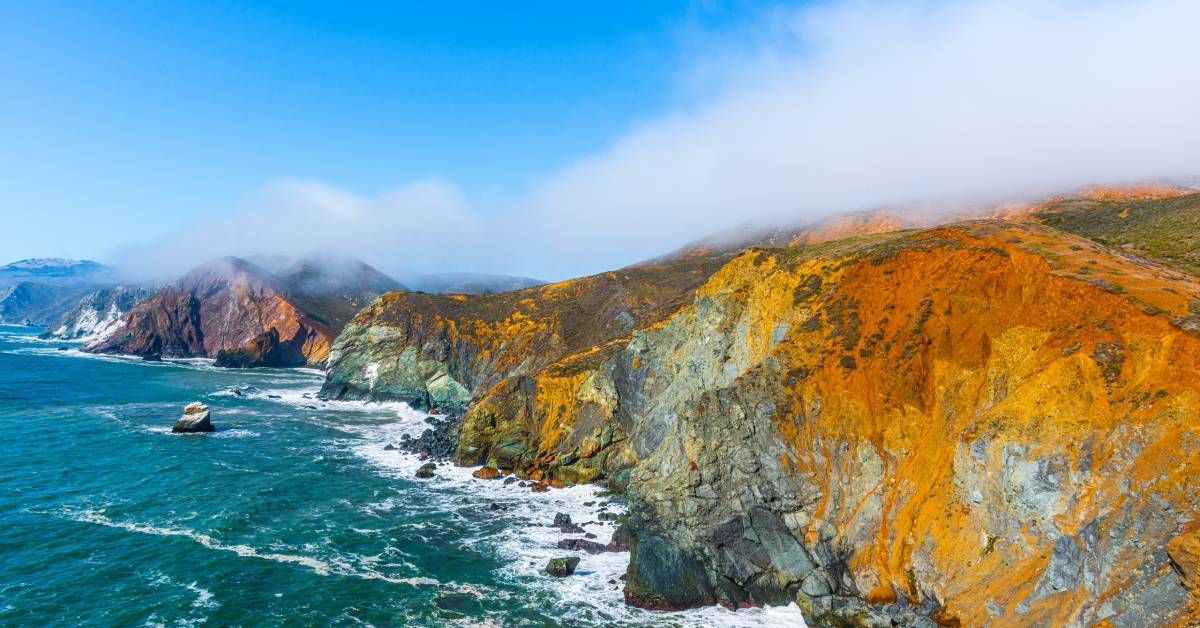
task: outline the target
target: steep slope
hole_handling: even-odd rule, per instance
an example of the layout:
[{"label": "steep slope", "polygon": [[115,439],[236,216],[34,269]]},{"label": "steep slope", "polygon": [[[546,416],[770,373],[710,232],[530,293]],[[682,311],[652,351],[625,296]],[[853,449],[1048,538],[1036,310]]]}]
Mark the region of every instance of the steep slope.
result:
[{"label": "steep slope", "polygon": [[146,285],[118,286],[100,288],[86,293],[65,312],[61,316],[50,331],[43,334],[43,338],[57,338],[67,340],[91,340],[107,335],[110,329],[119,321],[121,317],[139,303],[151,297],[156,291]]},{"label": "steep slope", "polygon": [[[222,258],[199,266],[174,284],[163,289],[128,312],[105,335],[85,345],[94,352],[185,357],[218,357],[218,362],[230,366],[295,366],[324,363],[329,347],[355,299],[364,301],[376,295],[368,290],[378,283],[364,285],[330,279],[316,269],[301,265],[284,280],[247,261],[236,258]],[[376,282],[376,278],[368,273],[354,276]],[[289,290],[288,280],[297,287]],[[231,352],[222,358],[221,352]]]},{"label": "steep slope", "polygon": [[691,291],[721,264],[718,258],[702,258],[676,264],[636,268],[498,294],[471,296],[396,292],[384,295],[358,314],[339,337],[330,357],[330,371],[322,395],[337,398],[404,399],[425,408],[431,405],[463,407],[471,398],[511,375],[537,371],[569,355],[581,360],[595,360],[616,346],[611,344],[650,322],[657,321],[686,303]]},{"label": "steep slope", "polygon": [[345,326],[357,312],[383,293],[408,289],[403,285],[362,261],[352,258],[325,256],[314,257],[310,256],[287,264],[275,272],[281,284],[285,287],[289,300],[309,315],[339,330]]},{"label": "steep slope", "polygon": [[[1194,615],[1187,583],[1171,566],[1195,570],[1200,463],[1200,287],[1189,274],[1036,223],[995,221],[742,253],[731,260],[687,256],[651,267],[661,274],[696,263],[698,281],[620,326],[621,312],[585,302],[621,283],[619,274],[520,291],[504,298],[388,295],[360,314],[336,342],[325,394],[385,397],[468,407],[457,458],[569,482],[607,478],[613,488],[629,487],[633,544],[626,594],[630,603],[654,608],[799,602],[814,623],[915,620],[920,615],[948,624],[1085,625],[1107,620],[1117,625],[1182,624]],[[551,305],[565,289],[575,306]]]}]

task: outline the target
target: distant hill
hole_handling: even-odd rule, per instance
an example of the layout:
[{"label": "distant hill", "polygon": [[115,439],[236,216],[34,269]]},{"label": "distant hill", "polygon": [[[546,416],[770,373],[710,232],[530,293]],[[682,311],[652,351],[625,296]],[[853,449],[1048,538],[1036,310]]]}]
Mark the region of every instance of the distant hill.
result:
[{"label": "distant hill", "polygon": [[54,324],[85,294],[98,287],[115,282],[112,268],[93,261],[56,258],[32,258],[18,261],[0,266],[0,322],[42,326]]},{"label": "distant hill", "polygon": [[24,281],[0,288],[0,323],[41,326],[53,324],[62,316],[63,312],[74,306],[82,296],[91,289],[85,285],[53,285]]},{"label": "distant hill", "polygon": [[441,273],[405,276],[403,281],[411,290],[436,294],[469,294],[476,295],[500,293],[546,284],[541,280],[525,277],[476,273]]},{"label": "distant hill", "polygon": [[64,284],[82,282],[107,280],[112,273],[111,267],[89,260],[78,260],[58,258],[31,258],[10,263],[0,267],[0,285],[9,285],[23,281],[35,281],[52,284]]},{"label": "distant hill", "polygon": [[[773,248],[813,245],[852,237],[874,235],[910,229],[920,229],[967,220],[994,218],[1012,219],[1059,214],[1058,218],[1046,218],[1048,225],[1093,223],[1097,229],[1104,229],[1097,216],[1090,215],[1093,209],[1120,208],[1129,203],[1141,203],[1145,207],[1159,207],[1153,215],[1162,221],[1147,224],[1142,233],[1163,233],[1159,228],[1170,226],[1164,212],[1173,211],[1177,214],[1189,202],[1172,200],[1196,195],[1200,190],[1191,185],[1154,183],[1123,186],[1094,186],[1045,199],[993,204],[950,203],[897,205],[840,214],[801,224],[766,226],[743,225],[700,238],[672,252],[634,265],[659,263],[679,258],[733,253],[750,247]],[[1148,216],[1139,216],[1134,222],[1153,220]],[[1076,221],[1072,216],[1085,214],[1089,217]],[[1181,227],[1190,227],[1185,217]],[[1115,230],[1110,223],[1106,229]]]}]

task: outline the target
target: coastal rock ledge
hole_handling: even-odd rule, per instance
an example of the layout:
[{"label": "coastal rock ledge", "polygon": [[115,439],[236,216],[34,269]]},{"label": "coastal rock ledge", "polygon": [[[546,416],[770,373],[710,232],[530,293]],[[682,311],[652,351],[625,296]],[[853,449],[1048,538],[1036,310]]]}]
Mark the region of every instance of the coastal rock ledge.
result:
[{"label": "coastal rock ledge", "polygon": [[172,429],[172,433],[195,433],[214,432],[215,428],[210,421],[210,410],[205,404],[198,402],[193,402],[185,406],[184,413],[176,423]]}]

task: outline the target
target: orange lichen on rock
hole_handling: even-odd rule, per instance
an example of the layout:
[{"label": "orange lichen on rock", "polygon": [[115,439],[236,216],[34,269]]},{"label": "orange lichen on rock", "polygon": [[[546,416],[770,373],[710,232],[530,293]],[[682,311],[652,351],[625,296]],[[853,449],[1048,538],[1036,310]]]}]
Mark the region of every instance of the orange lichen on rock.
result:
[{"label": "orange lichen on rock", "polygon": [[[851,264],[827,298],[823,328],[793,335],[778,350],[794,368],[802,364],[808,376],[792,390],[792,409],[780,430],[794,445],[795,469],[823,478],[822,499],[812,516],[835,523],[855,548],[852,561],[862,590],[908,589],[911,573],[919,586],[937,591],[956,615],[981,620],[1030,598],[1049,560],[1046,551],[1056,537],[1077,534],[1091,522],[1099,520],[1115,505],[1149,491],[1156,494],[1198,470],[1200,451],[1178,445],[1195,441],[1200,425],[1200,340],[1138,305],[1146,302],[1166,312],[1183,313],[1197,286],[1108,255],[1107,264],[1122,271],[1130,287],[1122,294],[1076,281],[1056,272],[1044,252],[1029,251],[1051,243],[1040,230],[982,225],[969,229],[934,230],[915,238],[937,243],[930,250],[907,249],[881,260]],[[1015,528],[988,521],[1009,499],[987,474],[969,482],[972,466],[1002,456],[1014,446],[1025,460],[1051,460],[1064,471],[1089,467],[1108,471],[1055,488],[1063,497],[1027,513],[1036,520]],[[842,495],[831,483],[856,473],[862,447],[882,467],[873,489],[881,504],[872,522],[859,522],[864,494]],[[1069,622],[1093,594],[1077,589],[1028,603],[1023,620],[1052,623]],[[1124,443],[1136,426],[1142,446],[1139,457],[1124,458]],[[1178,509],[1194,509],[1194,494],[1179,496]],[[806,400],[821,399],[820,413],[804,413]],[[1072,239],[1059,237],[1053,244],[1069,249]],[[1117,478],[1130,478],[1134,485],[1121,490]]]}]

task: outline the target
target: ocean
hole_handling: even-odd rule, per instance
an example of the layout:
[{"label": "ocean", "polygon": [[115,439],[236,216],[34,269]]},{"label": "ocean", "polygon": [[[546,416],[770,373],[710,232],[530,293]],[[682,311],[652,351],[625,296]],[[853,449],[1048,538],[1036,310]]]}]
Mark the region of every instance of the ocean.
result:
[{"label": "ocean", "polygon": [[[316,400],[323,374],[314,370],[223,370],[205,360],[151,361],[80,353],[77,344],[38,340],[34,327],[0,327],[0,625],[136,625],[615,626],[804,625],[794,607],[730,611],[717,607],[677,613],[658,613],[625,607],[620,588],[628,553],[585,554],[557,549],[557,541],[568,536],[548,527],[556,512],[566,512],[606,543],[613,524],[596,521],[600,509],[621,513],[623,506],[593,486],[579,486],[537,494],[516,486],[471,478],[471,469],[441,465],[431,481],[413,478],[421,460],[385,447],[426,429],[425,415],[403,405]],[[216,433],[178,436],[169,430],[190,401],[209,405]],[[580,555],[578,573],[560,580],[542,571],[550,557]]]}]

